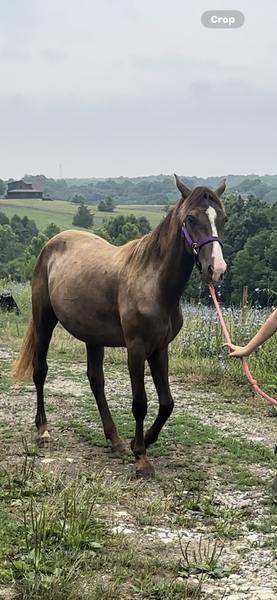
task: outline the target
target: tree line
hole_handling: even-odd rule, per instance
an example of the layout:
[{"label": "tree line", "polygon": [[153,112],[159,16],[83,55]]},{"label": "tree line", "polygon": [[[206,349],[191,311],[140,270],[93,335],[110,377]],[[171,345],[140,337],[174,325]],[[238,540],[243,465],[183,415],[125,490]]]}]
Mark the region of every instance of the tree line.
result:
[{"label": "tree line", "polygon": [[0,212],[0,279],[10,279],[18,281],[28,281],[31,279],[36,259],[45,243],[55,235],[60,232],[60,228],[53,223],[49,224],[43,231],[39,231],[34,220],[30,220],[26,215],[22,218],[15,214],[10,220],[3,212]]},{"label": "tree line", "polygon": [[[46,192],[51,198],[56,199],[71,201],[75,194],[81,194],[85,203],[97,205],[111,198],[115,205],[134,204],[163,205],[170,205],[175,203],[178,197],[178,193],[176,189],[174,178],[162,175],[137,178],[110,178],[102,180],[60,180],[46,179]],[[242,176],[228,175],[228,192],[254,195],[267,202],[271,203],[277,200],[277,176],[266,176],[258,177],[254,175],[246,177]],[[181,177],[185,184],[191,189],[197,186],[207,186],[215,189],[223,177],[206,178],[194,177]]]},{"label": "tree line", "polygon": [[[173,176],[169,177],[164,175],[132,178],[123,177],[102,179],[61,179],[55,180],[39,175],[45,178],[46,185],[45,192],[52,199],[72,202],[76,195],[81,197],[86,205],[100,205],[110,199],[115,205],[124,204],[172,205],[177,201],[178,195]],[[277,175],[266,175],[262,176],[252,175],[244,176],[227,174],[228,193],[234,192],[241,194],[253,195],[268,203],[274,203],[277,199]],[[185,184],[191,189],[197,186],[204,186],[215,188],[222,179],[222,175],[218,177],[203,178],[199,177],[181,177]],[[7,182],[0,181],[0,197],[4,195]],[[24,175],[24,179],[28,180],[28,175]]]},{"label": "tree line", "polygon": [[[3,212],[0,212],[0,279],[24,282],[31,280],[35,263],[39,254],[46,242],[61,231],[59,227],[54,223],[50,223],[43,231],[39,231],[34,220],[30,220],[26,215],[22,218],[15,214],[10,220]],[[124,244],[131,240],[139,238],[151,231],[151,227],[147,218],[142,216],[138,218],[132,214],[128,215],[119,215],[114,218],[104,218],[102,228],[94,231],[94,233],[102,237],[111,243],[119,246]],[[84,217],[83,210],[88,208],[81,204],[79,208],[81,211],[81,217]],[[90,228],[87,220],[85,226],[83,223],[83,227]],[[90,214],[85,214],[85,219],[90,218]]]},{"label": "tree line", "polygon": [[[224,256],[228,266],[227,273],[219,292],[221,300],[226,305],[239,305],[241,301],[243,286],[248,286],[249,303],[258,306],[277,305],[277,201],[270,204],[250,194],[245,198],[235,192],[223,195],[223,201],[228,219],[224,232]],[[61,230],[53,222],[43,230],[39,232],[35,222],[26,216],[22,218],[15,214],[10,221],[5,214],[0,212],[0,278],[10,278],[19,281],[27,281],[31,279],[36,258],[46,241]],[[137,239],[151,231],[150,223],[146,217],[137,218],[133,214],[104,217],[101,229],[95,229],[93,232],[116,245],[122,245],[133,239]],[[209,296],[208,286],[203,286],[196,268],[184,293],[186,299],[193,298],[200,301],[207,301]],[[90,215],[90,211],[81,203],[78,209]]]}]

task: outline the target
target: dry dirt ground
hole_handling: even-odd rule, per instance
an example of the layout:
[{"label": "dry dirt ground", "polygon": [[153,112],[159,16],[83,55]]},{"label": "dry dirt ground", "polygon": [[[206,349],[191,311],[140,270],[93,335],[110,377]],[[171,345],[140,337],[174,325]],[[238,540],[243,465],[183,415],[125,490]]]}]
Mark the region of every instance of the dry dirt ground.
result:
[{"label": "dry dirt ground", "polygon": [[[113,454],[104,440],[100,420],[85,375],[85,364],[70,364],[63,357],[63,362],[54,362],[50,368],[46,386],[46,405],[51,441],[50,448],[39,450],[35,462],[51,476],[71,480],[92,476],[99,482],[100,490],[97,509],[114,536],[120,536],[140,553],[161,558],[169,563],[185,560],[182,553],[188,542],[189,564],[175,576],[178,582],[188,581],[197,587],[200,581],[204,598],[238,600],[277,600],[277,510],[272,500],[272,484],[277,467],[273,450],[277,439],[277,419],[274,411],[264,401],[252,396],[246,388],[242,388],[241,398],[236,392],[228,398],[220,396],[220,391],[196,390],[192,384],[183,383],[181,379],[172,379],[171,388],[175,402],[175,409],[158,442],[149,453],[156,470],[156,478],[151,481],[136,480],[133,455],[122,456]],[[12,356],[4,350],[1,354],[0,453],[0,465],[8,471],[14,465],[22,463],[26,449],[35,449],[36,433],[34,424],[35,400],[33,384],[11,384],[9,375]],[[129,444],[134,425],[131,413],[131,390],[127,372],[116,365],[107,365],[106,370],[106,389],[110,407],[121,433]],[[222,576],[217,578],[213,572],[197,572],[196,566],[201,563],[199,550],[208,558],[216,543],[216,553],[223,546],[220,557]],[[157,408],[156,394],[151,378],[147,373],[146,381],[149,404],[148,423],[152,420]],[[130,591],[121,598],[160,598],[163,596],[132,595]],[[8,598],[8,588],[3,586],[0,596]]]}]

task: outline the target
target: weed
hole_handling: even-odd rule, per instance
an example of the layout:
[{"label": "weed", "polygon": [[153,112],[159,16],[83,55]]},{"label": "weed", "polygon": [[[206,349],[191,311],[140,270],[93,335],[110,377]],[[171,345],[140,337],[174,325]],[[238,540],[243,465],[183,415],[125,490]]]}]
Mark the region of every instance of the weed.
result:
[{"label": "weed", "polygon": [[191,542],[189,541],[184,547],[180,536],[179,541],[183,559],[180,563],[179,575],[186,578],[192,575],[197,575],[201,574],[211,578],[222,578],[228,576],[231,570],[230,566],[223,566],[220,560],[220,557],[224,546],[222,544],[218,551],[216,541],[212,546],[210,541],[203,545],[202,539],[200,538],[197,554],[194,548],[190,553],[190,548]]},{"label": "weed", "polygon": [[172,580],[170,583],[158,580],[157,578],[147,578],[142,582],[141,587],[133,586],[133,589],[136,594],[139,594],[139,598],[146,598],[150,600],[198,600],[202,597],[201,588],[201,583],[197,586],[192,586],[185,582],[181,585]]}]

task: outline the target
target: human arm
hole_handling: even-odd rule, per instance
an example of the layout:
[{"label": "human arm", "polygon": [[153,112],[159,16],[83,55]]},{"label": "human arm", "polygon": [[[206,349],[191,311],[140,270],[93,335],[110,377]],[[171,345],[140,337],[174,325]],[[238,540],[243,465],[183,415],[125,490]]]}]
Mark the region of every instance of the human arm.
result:
[{"label": "human arm", "polygon": [[277,332],[277,308],[268,318],[265,322],[261,327],[257,333],[250,341],[246,346],[237,346],[231,343],[226,343],[222,346],[229,347],[230,351],[229,356],[232,357],[239,357],[248,356],[262,344],[270,338],[273,334]]}]

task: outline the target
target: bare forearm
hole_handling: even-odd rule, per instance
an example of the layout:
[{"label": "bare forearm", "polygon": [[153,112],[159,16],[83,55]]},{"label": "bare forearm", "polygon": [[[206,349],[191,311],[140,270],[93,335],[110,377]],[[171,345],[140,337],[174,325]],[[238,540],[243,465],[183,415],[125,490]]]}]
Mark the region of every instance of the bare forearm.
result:
[{"label": "bare forearm", "polygon": [[250,341],[246,346],[237,346],[232,343],[226,343],[222,346],[228,347],[230,351],[229,353],[230,357],[239,357],[248,356],[276,332],[277,332],[277,308],[268,318],[254,337]]},{"label": "bare forearm", "polygon": [[245,349],[248,355],[252,353],[255,350],[275,333],[277,332],[277,310],[275,310],[268,318],[254,337],[250,341],[246,346]]}]

